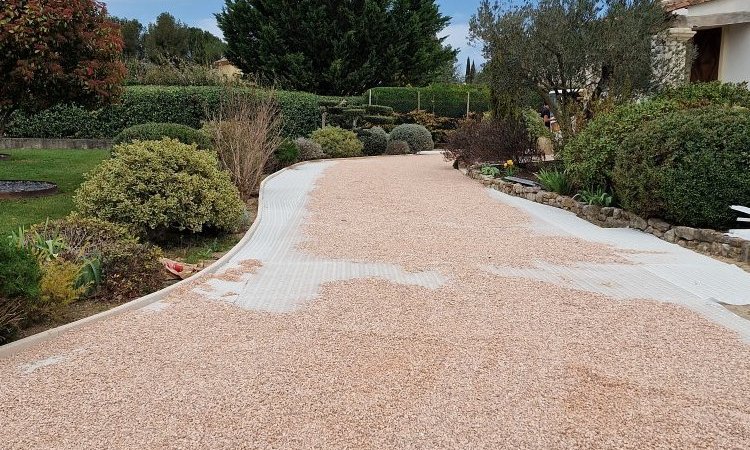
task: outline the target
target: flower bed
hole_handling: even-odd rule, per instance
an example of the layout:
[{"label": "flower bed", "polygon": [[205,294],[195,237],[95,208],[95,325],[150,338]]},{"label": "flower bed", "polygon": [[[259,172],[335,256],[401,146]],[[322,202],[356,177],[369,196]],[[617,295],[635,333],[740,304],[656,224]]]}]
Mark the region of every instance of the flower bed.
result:
[{"label": "flower bed", "polygon": [[469,177],[479,180],[483,184],[504,193],[539,203],[567,210],[586,220],[599,226],[610,228],[633,228],[653,235],[668,242],[706,254],[723,257],[746,263],[750,262],[750,241],[714,230],[672,225],[660,219],[645,219],[635,214],[616,207],[603,207],[582,203],[571,197],[544,190],[538,187],[527,187],[517,183],[508,182],[481,173],[480,166],[472,166],[465,172]]}]

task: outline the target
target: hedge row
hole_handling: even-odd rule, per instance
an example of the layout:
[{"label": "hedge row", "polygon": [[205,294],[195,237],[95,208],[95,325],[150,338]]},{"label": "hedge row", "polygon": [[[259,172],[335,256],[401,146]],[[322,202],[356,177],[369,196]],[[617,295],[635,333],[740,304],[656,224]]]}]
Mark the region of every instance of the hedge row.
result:
[{"label": "hedge row", "polygon": [[[200,129],[201,124],[207,117],[207,112],[216,110],[224,88],[216,86],[186,87],[174,86],[130,86],[125,89],[121,102],[95,111],[89,111],[73,105],[59,105],[35,114],[16,113],[8,127],[7,134],[12,137],[61,138],[112,138],[126,128],[136,125],[153,122],[181,124]],[[291,138],[307,135],[318,127],[320,116],[318,105],[318,96],[308,93],[277,91],[276,95],[280,104],[284,118],[284,135]],[[250,95],[264,92],[257,89],[241,88]]]},{"label": "hedge row", "polygon": [[[372,89],[372,103],[392,107],[397,113],[406,113],[418,109],[418,102],[421,109],[443,117],[459,118],[466,116],[467,102],[467,93],[470,93],[470,112],[485,112],[490,110],[490,93],[488,87],[479,85],[463,85],[438,84],[423,88],[409,87],[381,87]],[[370,92],[366,91],[363,96],[363,102],[368,105]]]}]

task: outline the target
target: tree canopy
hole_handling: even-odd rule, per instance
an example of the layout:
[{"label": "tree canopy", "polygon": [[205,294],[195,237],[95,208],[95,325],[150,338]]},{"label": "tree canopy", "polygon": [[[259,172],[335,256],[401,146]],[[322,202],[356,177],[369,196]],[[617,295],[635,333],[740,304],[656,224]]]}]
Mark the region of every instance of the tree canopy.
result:
[{"label": "tree canopy", "polygon": [[[488,73],[500,114],[506,113],[516,98],[528,97],[529,90],[534,91],[552,107],[564,131],[569,131],[573,103],[564,101],[567,93],[582,91],[592,101],[605,94],[614,99],[648,91],[654,86],[652,63],[652,45],[654,36],[666,27],[668,17],[658,0],[544,0],[519,2],[509,1],[492,3],[488,0],[483,0],[476,15],[471,20],[472,37],[484,41],[484,52],[488,62],[485,69]],[[555,92],[561,101],[553,102],[549,92]]]},{"label": "tree canopy", "polygon": [[441,14],[434,0],[363,0],[351,1],[329,0],[227,0],[221,13],[217,14],[217,20],[227,42],[226,57],[246,73],[254,74],[264,81],[277,83],[286,88],[308,91],[323,94],[341,95],[359,93],[372,86],[385,85],[424,85],[446,75],[446,68],[452,68],[457,52],[444,44],[444,38],[438,36],[450,22],[450,18]]},{"label": "tree canopy", "polygon": [[47,107],[60,102],[72,102],[84,106],[96,106],[112,101],[120,92],[120,86],[125,76],[125,69],[120,57],[123,47],[123,43],[118,27],[108,16],[104,4],[94,0],[43,1],[39,0],[4,0],[0,5],[0,107],[0,135],[11,113],[20,107],[32,110]]}]

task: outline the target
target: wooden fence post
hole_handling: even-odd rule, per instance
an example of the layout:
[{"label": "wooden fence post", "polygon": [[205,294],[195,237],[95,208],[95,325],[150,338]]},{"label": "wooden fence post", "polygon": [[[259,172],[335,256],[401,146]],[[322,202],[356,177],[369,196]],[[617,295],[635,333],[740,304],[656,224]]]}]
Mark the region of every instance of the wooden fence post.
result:
[{"label": "wooden fence post", "polygon": [[418,90],[417,92],[418,94],[418,102],[417,109],[418,111],[421,110],[421,91]]},{"label": "wooden fence post", "polygon": [[372,106],[372,89],[370,89],[369,92],[369,106]]},{"label": "wooden fence post", "polygon": [[467,107],[466,118],[468,119],[470,115],[470,92],[471,91],[467,92]]}]

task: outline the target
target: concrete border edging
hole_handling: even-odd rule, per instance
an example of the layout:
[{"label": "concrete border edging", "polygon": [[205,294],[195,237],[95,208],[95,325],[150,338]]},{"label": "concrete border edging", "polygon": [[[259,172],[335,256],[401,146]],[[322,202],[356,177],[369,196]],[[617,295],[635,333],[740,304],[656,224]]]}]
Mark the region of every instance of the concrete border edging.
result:
[{"label": "concrete border edging", "polygon": [[94,315],[6,344],[0,347],[0,359],[7,358],[37,344],[61,335],[68,331],[134,310],[137,310],[164,299],[175,290],[211,274],[215,273],[234,257],[253,236],[262,218],[262,204],[263,190],[267,181],[286,171],[293,169],[309,162],[304,161],[285,168],[270,175],[261,182],[258,201],[258,212],[254,222],[239,242],[228,252],[218,260],[194,276],[181,281],[156,292],[147,295]]}]

